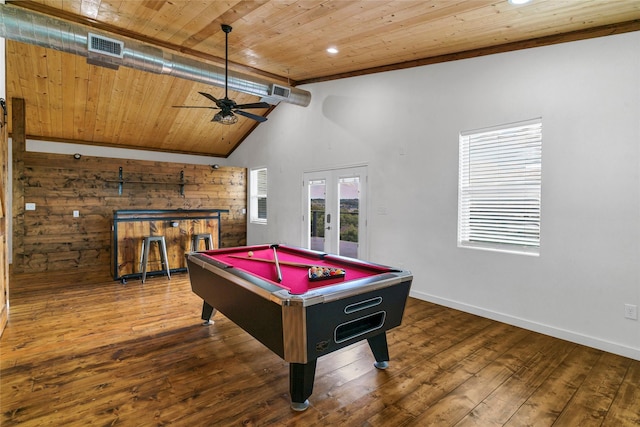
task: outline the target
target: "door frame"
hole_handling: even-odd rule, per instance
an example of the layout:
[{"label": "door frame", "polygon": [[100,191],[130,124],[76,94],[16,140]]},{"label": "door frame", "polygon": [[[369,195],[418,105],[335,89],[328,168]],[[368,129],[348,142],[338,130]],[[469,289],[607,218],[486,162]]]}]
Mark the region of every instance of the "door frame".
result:
[{"label": "door frame", "polygon": [[[338,191],[338,185],[340,178],[344,178],[360,176],[360,181],[358,235],[358,259],[368,259],[368,236],[368,164],[359,164],[358,165],[344,166],[326,169],[311,170],[303,172],[302,185],[302,232],[301,247],[310,248],[309,230],[310,224],[310,218],[308,218],[310,207],[307,181],[313,179],[327,179],[327,185],[333,184],[335,188],[326,191],[327,198],[333,193]],[[328,201],[327,199],[325,208],[333,207],[332,215],[339,215],[340,211],[339,200],[337,206],[333,206],[336,201]],[[338,241],[334,243],[339,244],[339,231],[337,237]],[[329,212],[325,211],[325,215]]]}]

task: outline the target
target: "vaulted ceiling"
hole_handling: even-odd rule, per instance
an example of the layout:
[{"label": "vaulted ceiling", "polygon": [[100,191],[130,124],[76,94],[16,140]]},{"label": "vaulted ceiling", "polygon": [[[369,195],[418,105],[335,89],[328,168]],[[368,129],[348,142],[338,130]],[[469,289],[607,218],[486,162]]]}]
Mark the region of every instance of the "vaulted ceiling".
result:
[{"label": "vaulted ceiling", "polygon": [[[124,42],[125,50],[130,41],[158,48],[166,60],[181,58],[224,73],[225,37],[221,23],[234,27],[229,36],[229,65],[232,74],[242,76],[243,81],[275,84],[297,91],[304,84],[587,38],[640,30],[640,2],[636,0],[534,0],[524,5],[514,5],[506,0],[363,0],[359,1],[321,0],[190,1],[178,0],[37,0],[33,1],[10,1],[0,8],[0,17],[15,9],[35,16],[48,15],[53,30],[73,26]],[[257,126],[269,126],[269,121],[260,123],[242,116],[234,126],[211,122],[216,110],[205,108],[173,108],[182,105],[209,107],[215,105],[198,92],[206,92],[219,99],[225,96],[224,85],[184,78],[178,74],[152,73],[143,67],[91,65],[85,53],[70,53],[59,48],[16,40],[15,31],[3,25],[6,39],[7,97],[9,109],[9,133],[12,133],[11,98],[25,99],[26,133],[29,138],[129,148],[227,157]],[[263,97],[254,90],[229,90],[229,98],[240,104],[259,102]],[[252,113],[267,117],[273,107],[248,110]],[[329,46],[338,49],[338,53],[327,53]],[[179,68],[165,63],[164,68]]]}]

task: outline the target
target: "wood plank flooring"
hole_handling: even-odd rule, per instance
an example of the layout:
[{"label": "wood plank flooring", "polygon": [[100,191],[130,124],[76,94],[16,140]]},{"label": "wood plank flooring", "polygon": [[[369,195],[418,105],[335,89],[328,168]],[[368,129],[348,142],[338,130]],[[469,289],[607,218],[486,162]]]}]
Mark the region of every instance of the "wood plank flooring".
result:
[{"label": "wood plank flooring", "polygon": [[640,426],[640,362],[410,298],[402,325],[388,333],[391,364],[386,371],[376,370],[366,341],[319,358],[314,389],[307,412],[292,412],[288,391],[288,364],[219,313],[211,326],[200,326],[201,300],[191,292],[187,274],[148,278],[144,286],[138,280],[125,284],[87,274],[56,276],[37,274],[12,277],[9,324],[0,341],[0,425],[5,426],[83,426],[87,425],[138,426],[336,426]]}]

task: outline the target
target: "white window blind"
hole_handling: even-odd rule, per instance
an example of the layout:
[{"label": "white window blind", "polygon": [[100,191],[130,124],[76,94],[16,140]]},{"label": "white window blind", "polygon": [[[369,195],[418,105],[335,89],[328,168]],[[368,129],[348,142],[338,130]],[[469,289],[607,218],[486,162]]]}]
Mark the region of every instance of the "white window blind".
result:
[{"label": "white window blind", "polygon": [[251,171],[251,195],[250,199],[251,221],[254,222],[261,222],[263,223],[267,221],[267,168],[261,168],[259,169],[255,169]]},{"label": "white window blind", "polygon": [[459,141],[459,199],[458,246],[532,254],[538,255],[540,244],[541,171],[542,119],[537,119],[493,128],[461,133]]}]

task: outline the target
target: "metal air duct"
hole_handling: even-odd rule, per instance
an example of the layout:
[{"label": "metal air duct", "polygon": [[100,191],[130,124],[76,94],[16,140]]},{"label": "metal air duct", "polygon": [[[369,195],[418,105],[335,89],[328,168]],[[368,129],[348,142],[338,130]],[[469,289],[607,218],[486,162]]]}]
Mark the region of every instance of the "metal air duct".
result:
[{"label": "metal air duct", "polygon": [[[0,36],[15,41],[87,57],[89,63],[116,69],[121,66],[158,74],[163,74],[224,88],[225,84],[225,72],[224,68],[174,54],[169,51],[128,38],[103,35],[82,25],[62,20],[43,14],[16,7],[0,4]],[[228,79],[229,89],[261,97],[267,102],[276,104],[280,101],[302,106],[308,106],[311,99],[310,92],[295,88],[290,88],[251,76],[229,70]],[[99,45],[106,45],[117,50],[116,54],[100,50]],[[99,43],[93,44],[96,37]],[[89,48],[95,45],[97,49]]]}]

